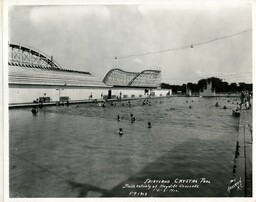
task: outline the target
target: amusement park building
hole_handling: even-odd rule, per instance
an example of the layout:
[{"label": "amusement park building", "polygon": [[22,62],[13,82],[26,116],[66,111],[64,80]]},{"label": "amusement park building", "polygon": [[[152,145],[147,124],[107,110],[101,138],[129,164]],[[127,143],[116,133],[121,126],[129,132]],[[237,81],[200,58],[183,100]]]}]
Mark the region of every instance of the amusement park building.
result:
[{"label": "amusement park building", "polygon": [[[28,47],[15,44],[9,44],[8,78],[9,88],[9,104],[26,103],[30,103],[37,99],[43,98],[47,98],[48,101],[52,101],[54,102],[64,100],[76,101],[87,100],[92,95],[92,99],[100,99],[106,96],[109,98],[114,98],[122,94],[123,97],[144,97],[146,88],[150,90],[154,86],[150,86],[148,82],[142,82],[144,86],[139,85],[142,79],[147,74],[132,74],[134,75],[128,83],[127,88],[114,87],[108,81],[113,77],[109,74],[107,74],[103,81],[103,82],[88,72],[64,69],[51,57],[40,51]],[[154,96],[160,96],[161,93],[164,97],[166,93],[161,90],[156,91]],[[142,87],[140,88],[133,88],[135,87]]]}]

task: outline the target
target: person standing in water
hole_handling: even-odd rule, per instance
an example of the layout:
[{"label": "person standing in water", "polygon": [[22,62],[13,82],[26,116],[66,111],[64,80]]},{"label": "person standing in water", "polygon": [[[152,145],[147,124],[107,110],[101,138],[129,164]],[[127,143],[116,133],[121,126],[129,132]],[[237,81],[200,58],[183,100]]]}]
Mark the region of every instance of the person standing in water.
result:
[{"label": "person standing in water", "polygon": [[151,122],[148,122],[148,128],[151,128]]},{"label": "person standing in water", "polygon": [[134,123],[135,121],[135,117],[132,115],[134,114],[130,114],[131,118],[131,123]]},{"label": "person standing in water", "polygon": [[244,103],[245,96],[244,91],[242,91],[240,97],[241,103],[240,104],[240,108],[242,108],[242,106]]}]

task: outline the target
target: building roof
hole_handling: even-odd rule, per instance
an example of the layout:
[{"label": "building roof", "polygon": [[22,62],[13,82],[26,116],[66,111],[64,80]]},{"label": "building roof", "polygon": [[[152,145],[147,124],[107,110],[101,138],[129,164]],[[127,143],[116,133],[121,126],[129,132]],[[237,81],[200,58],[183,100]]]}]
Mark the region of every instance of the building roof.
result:
[{"label": "building roof", "polygon": [[87,86],[106,87],[106,85],[101,81],[97,78],[89,73],[85,72],[76,71],[70,70],[56,70],[50,69],[46,67],[42,67],[38,66],[34,67],[33,66],[29,67],[22,65],[24,66],[9,65],[9,70],[8,74],[9,80],[9,84],[26,84],[33,85],[31,84],[38,85],[53,85],[76,86]]}]

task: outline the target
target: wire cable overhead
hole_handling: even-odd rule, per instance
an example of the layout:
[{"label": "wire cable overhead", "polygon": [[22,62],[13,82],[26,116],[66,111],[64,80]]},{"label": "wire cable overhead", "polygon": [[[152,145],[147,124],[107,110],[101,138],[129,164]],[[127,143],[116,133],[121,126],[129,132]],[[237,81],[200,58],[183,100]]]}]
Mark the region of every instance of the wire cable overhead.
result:
[{"label": "wire cable overhead", "polygon": [[234,37],[238,35],[244,34],[244,33],[252,31],[252,29],[246,29],[248,30],[243,30],[243,31],[228,35],[214,38],[214,39],[209,40],[196,43],[194,43],[187,45],[179,47],[174,48],[170,48],[163,50],[148,52],[137,54],[133,54],[125,56],[115,56],[114,59],[123,59],[131,57],[137,57],[149,55],[155,54],[159,54],[167,52],[176,51],[189,48],[194,48],[195,46],[199,46],[214,42],[219,40],[223,40],[229,38]]}]

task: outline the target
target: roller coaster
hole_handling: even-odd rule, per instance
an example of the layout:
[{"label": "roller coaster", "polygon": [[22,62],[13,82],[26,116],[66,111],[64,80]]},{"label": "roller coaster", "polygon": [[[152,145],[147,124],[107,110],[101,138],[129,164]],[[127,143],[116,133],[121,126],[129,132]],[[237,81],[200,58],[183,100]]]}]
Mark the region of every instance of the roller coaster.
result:
[{"label": "roller coaster", "polygon": [[9,85],[16,84],[23,85],[51,85],[72,86],[84,86],[105,87],[106,85],[100,80],[94,76],[89,73],[91,72],[82,71],[67,69],[62,68],[56,60],[54,60],[52,56],[49,56],[41,51],[33,48],[18,44],[11,43],[9,46],[8,75],[8,79]]},{"label": "roller coaster", "polygon": [[161,80],[161,71],[159,70],[145,70],[141,72],[130,72],[126,71],[116,68],[114,68],[109,71],[104,78],[103,81],[106,85],[118,86],[127,87],[139,87],[156,88],[160,86]]},{"label": "roller coaster", "polygon": [[33,66],[37,67],[48,68],[54,70],[61,70],[62,68],[58,63],[56,60],[55,61],[51,55],[51,57],[41,51],[37,50],[34,48],[28,47],[24,45],[19,44],[9,43],[9,65],[18,66],[29,67],[33,67]]}]

